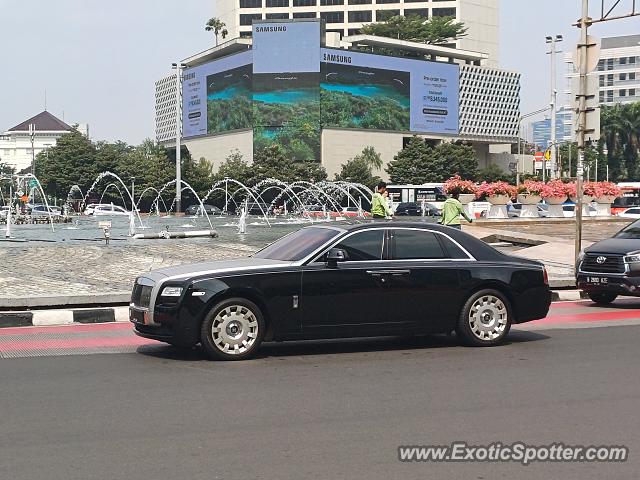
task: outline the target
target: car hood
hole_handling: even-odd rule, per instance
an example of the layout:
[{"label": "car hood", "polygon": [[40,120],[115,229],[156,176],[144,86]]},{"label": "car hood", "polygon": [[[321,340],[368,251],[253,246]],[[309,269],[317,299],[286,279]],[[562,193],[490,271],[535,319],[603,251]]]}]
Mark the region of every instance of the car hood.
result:
[{"label": "car hood", "polygon": [[640,251],[640,239],[616,238],[610,238],[598,242],[585,249],[585,253],[621,254],[621,255],[637,251]]},{"label": "car hood", "polygon": [[163,268],[151,271],[140,276],[157,282],[168,280],[182,280],[191,277],[202,275],[213,275],[273,268],[274,267],[287,267],[292,263],[282,261],[249,257],[245,258],[207,262],[187,264]]}]

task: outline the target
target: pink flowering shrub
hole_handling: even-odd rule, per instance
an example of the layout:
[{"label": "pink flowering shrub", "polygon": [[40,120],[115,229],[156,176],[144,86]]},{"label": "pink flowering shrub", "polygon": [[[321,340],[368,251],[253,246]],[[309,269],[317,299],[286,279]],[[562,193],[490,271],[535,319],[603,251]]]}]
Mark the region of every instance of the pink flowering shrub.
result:
[{"label": "pink flowering shrub", "polygon": [[483,197],[501,196],[505,195],[511,198],[515,197],[517,193],[516,187],[512,186],[505,182],[500,181],[490,183],[484,182],[480,184],[477,190],[476,194],[478,198]]},{"label": "pink flowering shrub", "polygon": [[543,198],[559,198],[569,196],[575,196],[575,184],[565,183],[560,180],[551,180],[543,188],[541,193]]},{"label": "pink flowering shrub", "polygon": [[622,189],[615,184],[611,182],[596,182],[599,184],[598,191],[601,194],[598,196],[607,196],[618,197],[622,196]]},{"label": "pink flowering shrub", "polygon": [[444,189],[445,193],[450,194],[458,193],[459,194],[476,194],[477,187],[475,183],[469,180],[462,180],[460,176],[457,175],[447,180],[444,184]]},{"label": "pink flowering shrub", "polygon": [[517,188],[517,194],[528,194],[536,196],[541,196],[543,191],[544,191],[545,185],[543,182],[528,180],[520,184]]}]

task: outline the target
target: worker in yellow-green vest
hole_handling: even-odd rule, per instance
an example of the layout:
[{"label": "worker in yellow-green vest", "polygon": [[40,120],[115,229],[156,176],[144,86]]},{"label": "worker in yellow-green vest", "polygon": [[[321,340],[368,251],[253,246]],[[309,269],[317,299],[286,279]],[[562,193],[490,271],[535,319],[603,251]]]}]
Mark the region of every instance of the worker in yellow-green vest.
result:
[{"label": "worker in yellow-green vest", "polygon": [[463,206],[459,200],[459,193],[451,193],[451,197],[446,200],[443,205],[442,210],[441,224],[447,226],[459,229],[461,229],[460,218],[461,214],[470,224],[473,220],[465,213]]},{"label": "worker in yellow-green vest", "polygon": [[392,214],[389,208],[387,200],[388,198],[388,193],[386,189],[386,182],[380,182],[377,187],[375,192],[372,197],[371,206],[371,214],[373,218],[383,219],[386,218],[390,218]]}]

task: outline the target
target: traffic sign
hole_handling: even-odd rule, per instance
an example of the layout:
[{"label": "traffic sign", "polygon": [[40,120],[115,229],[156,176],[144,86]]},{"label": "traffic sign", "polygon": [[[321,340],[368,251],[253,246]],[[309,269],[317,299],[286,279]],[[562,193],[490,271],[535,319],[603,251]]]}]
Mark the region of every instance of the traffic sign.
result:
[{"label": "traffic sign", "polygon": [[36,188],[38,184],[36,180],[35,179],[31,179],[29,182],[29,188]]},{"label": "traffic sign", "polygon": [[547,160],[550,160],[551,158],[551,150],[546,150],[544,154],[544,158]]},{"label": "traffic sign", "polygon": [[[600,43],[599,38],[589,35],[587,37],[587,57],[586,61],[587,67],[587,72],[593,72],[597,66],[600,56]],[[580,72],[580,66],[583,60],[582,57],[582,49],[579,44],[574,52],[573,59],[574,67],[576,72]]]},{"label": "traffic sign", "polygon": [[534,157],[536,161],[542,161],[544,157],[544,156],[543,152],[539,151],[535,153]]}]

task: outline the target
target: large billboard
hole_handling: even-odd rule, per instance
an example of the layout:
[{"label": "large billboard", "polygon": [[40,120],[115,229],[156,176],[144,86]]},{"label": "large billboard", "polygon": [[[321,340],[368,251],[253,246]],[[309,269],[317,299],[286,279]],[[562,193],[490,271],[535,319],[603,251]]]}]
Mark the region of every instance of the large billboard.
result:
[{"label": "large billboard", "polygon": [[359,128],[444,134],[458,134],[458,111],[459,73],[457,65],[323,48],[321,52],[321,121],[323,127]]},{"label": "large billboard", "polygon": [[197,136],[233,130],[252,128],[253,122],[251,94],[252,90],[252,51],[247,51],[220,59],[203,65],[185,70],[183,77],[183,137],[187,138]]},{"label": "large billboard", "polygon": [[294,161],[320,161],[320,96],[319,83],[320,67],[321,25],[319,20],[296,22],[257,22],[253,24],[253,39],[252,46],[254,53],[253,74],[254,154],[260,150],[275,144],[281,147],[287,157]]},{"label": "large billboard", "polygon": [[254,148],[263,148],[274,143],[281,145],[292,158],[308,160],[319,159],[320,132],[322,127],[364,129],[458,135],[458,110],[459,74],[458,65],[355,52],[346,50],[322,48],[322,29],[319,20],[305,21],[256,22],[253,26],[253,41],[252,50],[220,58],[209,63],[185,70],[183,80],[183,136],[187,138],[242,129],[254,128]]}]

